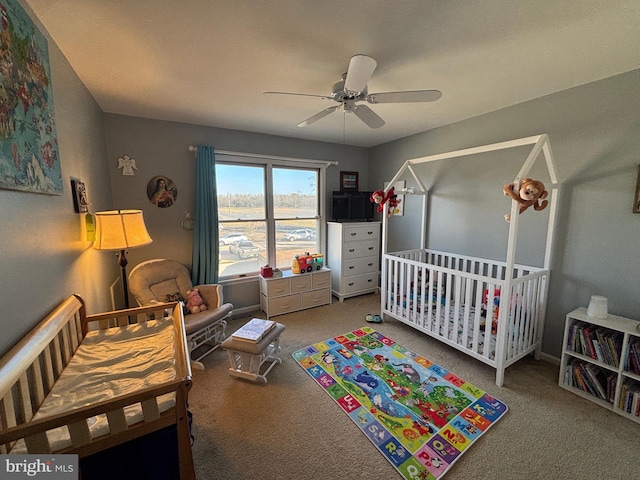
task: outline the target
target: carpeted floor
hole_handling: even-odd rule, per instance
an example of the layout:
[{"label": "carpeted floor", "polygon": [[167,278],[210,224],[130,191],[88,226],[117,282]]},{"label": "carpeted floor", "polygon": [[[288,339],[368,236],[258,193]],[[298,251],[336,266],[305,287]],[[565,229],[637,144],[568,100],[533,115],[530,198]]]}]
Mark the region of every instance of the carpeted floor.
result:
[{"label": "carpeted floor", "polygon": [[[292,352],[316,342],[367,325],[364,318],[367,313],[379,313],[379,295],[369,294],[324,306],[273,318],[287,326],[281,338],[283,363],[269,372],[267,385],[259,385],[229,376],[226,351],[218,350],[205,359],[206,371],[194,371],[194,385],[190,394],[190,407],[194,416],[195,443],[192,450],[199,480],[288,479],[296,480],[335,479],[392,480],[401,477],[358,428],[291,357]],[[640,425],[606,410],[558,387],[558,366],[528,358],[507,368],[504,387],[496,387],[493,369],[395,320],[387,319],[373,327],[508,404],[509,412],[454,465],[445,477],[458,480],[501,479],[631,479],[640,476]],[[250,316],[231,320],[227,329],[229,335],[253,316],[262,317],[260,311]]]}]

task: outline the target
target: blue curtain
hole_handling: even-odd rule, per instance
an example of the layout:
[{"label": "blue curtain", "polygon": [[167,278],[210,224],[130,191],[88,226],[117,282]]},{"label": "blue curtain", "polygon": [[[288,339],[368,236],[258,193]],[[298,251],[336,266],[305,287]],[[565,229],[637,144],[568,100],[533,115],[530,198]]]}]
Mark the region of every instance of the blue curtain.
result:
[{"label": "blue curtain", "polygon": [[218,283],[218,276],[219,235],[218,230],[218,212],[215,167],[215,154],[213,146],[205,146],[197,145],[195,201],[195,217],[192,262],[192,281],[194,285]]}]

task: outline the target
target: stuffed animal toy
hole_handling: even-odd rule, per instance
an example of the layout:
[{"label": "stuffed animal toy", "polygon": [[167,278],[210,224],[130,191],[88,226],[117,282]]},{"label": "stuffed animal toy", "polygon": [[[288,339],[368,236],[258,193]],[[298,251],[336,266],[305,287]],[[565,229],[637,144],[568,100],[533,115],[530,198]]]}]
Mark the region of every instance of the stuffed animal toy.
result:
[{"label": "stuffed animal toy", "polygon": [[198,289],[194,287],[194,289],[187,291],[188,299],[186,307],[191,313],[196,313],[207,310],[208,306],[204,300],[199,293]]},{"label": "stuffed animal toy", "polygon": [[[537,211],[541,211],[548,205],[548,201],[544,200],[548,194],[543,183],[537,180],[533,180],[529,178],[523,178],[520,183],[517,193],[514,190],[515,185],[513,182],[505,185],[503,189],[504,194],[516,201],[520,204],[519,210],[519,214],[521,214],[531,206]],[[510,214],[506,214],[505,219],[508,223],[510,220]]]},{"label": "stuffed animal toy", "polygon": [[378,205],[377,210],[378,213],[382,213],[385,208],[384,206],[387,202],[387,216],[389,217],[397,212],[397,207],[401,200],[398,200],[393,187],[388,190],[386,194],[381,190],[377,190],[373,192],[370,198],[370,201]]}]

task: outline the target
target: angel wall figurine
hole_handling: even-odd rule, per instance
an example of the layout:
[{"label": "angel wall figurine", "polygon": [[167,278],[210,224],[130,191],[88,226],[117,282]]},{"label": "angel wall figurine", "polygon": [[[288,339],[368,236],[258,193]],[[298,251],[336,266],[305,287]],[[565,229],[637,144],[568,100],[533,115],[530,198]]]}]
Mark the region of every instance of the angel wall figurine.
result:
[{"label": "angel wall figurine", "polygon": [[118,168],[122,170],[122,176],[134,176],[134,169],[137,169],[136,165],[136,161],[128,155],[124,155],[123,157],[118,158]]}]

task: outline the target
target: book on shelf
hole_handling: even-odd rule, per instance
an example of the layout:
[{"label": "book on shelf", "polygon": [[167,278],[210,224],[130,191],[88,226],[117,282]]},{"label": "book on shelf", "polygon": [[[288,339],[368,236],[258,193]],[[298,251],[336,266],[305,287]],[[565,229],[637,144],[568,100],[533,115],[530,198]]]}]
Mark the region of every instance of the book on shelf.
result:
[{"label": "book on shelf", "polygon": [[585,369],[588,377],[597,392],[595,395],[603,400],[607,400],[606,385],[606,377],[602,369],[592,364],[585,364]]},{"label": "book on shelf", "polygon": [[231,335],[234,340],[243,341],[254,343],[258,342],[275,327],[276,323],[275,321],[254,318]]},{"label": "book on shelf", "polygon": [[630,342],[629,347],[629,353],[626,360],[625,366],[625,370],[640,376],[640,339],[635,339]]}]

